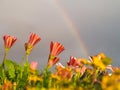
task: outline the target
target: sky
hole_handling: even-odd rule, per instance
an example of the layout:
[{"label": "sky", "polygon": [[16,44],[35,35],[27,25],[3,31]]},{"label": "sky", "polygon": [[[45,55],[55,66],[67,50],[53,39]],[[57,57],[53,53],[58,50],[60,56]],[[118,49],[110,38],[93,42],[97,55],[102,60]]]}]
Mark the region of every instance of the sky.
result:
[{"label": "sky", "polygon": [[25,52],[24,45],[25,42],[27,42],[30,34],[30,32],[34,32],[40,36],[42,40],[36,45],[31,54],[29,57],[29,61],[37,61],[39,64],[39,68],[41,69],[45,67],[46,64],[47,66],[47,61],[49,53],[50,42],[53,41],[60,42],[65,48],[65,50],[59,55],[60,57],[60,62],[65,65],[68,60],[69,60],[70,56],[72,56],[80,58],[87,58],[90,56],[98,54],[101,52],[105,53],[108,57],[112,58],[113,62],[113,65],[115,65],[119,66],[120,60],[119,62],[120,56],[120,39],[119,41],[120,35],[120,8],[120,0],[67,0],[0,0],[0,43],[1,41],[0,50],[0,57],[3,58],[4,50],[4,43],[2,37],[3,35],[7,34],[12,35],[18,38],[17,42],[15,44],[11,49],[9,53],[8,58],[19,62],[23,61],[21,59],[23,56]]}]

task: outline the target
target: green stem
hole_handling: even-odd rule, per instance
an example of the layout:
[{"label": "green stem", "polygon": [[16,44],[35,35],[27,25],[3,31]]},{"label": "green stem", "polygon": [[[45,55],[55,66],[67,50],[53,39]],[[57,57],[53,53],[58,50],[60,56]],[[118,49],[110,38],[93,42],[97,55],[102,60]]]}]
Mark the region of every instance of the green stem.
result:
[{"label": "green stem", "polygon": [[51,85],[51,77],[50,79],[51,72],[49,71],[49,67],[46,67],[44,70],[44,74],[43,83],[43,87],[47,88],[48,89]]},{"label": "green stem", "polygon": [[6,57],[7,55],[5,51],[3,61],[3,65],[4,71],[5,69]]},{"label": "green stem", "polygon": [[26,56],[26,54],[24,54],[23,58],[22,56],[22,61],[24,61]]},{"label": "green stem", "polygon": [[28,67],[29,67],[28,56],[30,55],[26,54],[25,57],[26,57],[26,61],[25,66]]},{"label": "green stem", "polygon": [[95,73],[96,79],[99,75],[99,73],[100,69],[98,67],[97,70],[96,69]]},{"label": "green stem", "polygon": [[3,63],[2,66],[3,64],[4,74],[4,78],[5,76],[4,81],[6,78],[6,68],[5,67],[7,56],[9,49],[7,48],[5,48],[5,51],[3,59]]},{"label": "green stem", "polygon": [[28,56],[30,55],[26,54],[26,62],[28,62]]},{"label": "green stem", "polygon": [[74,77],[74,79],[73,84],[75,88],[77,85],[77,81],[80,77],[80,73],[76,73]]},{"label": "green stem", "polygon": [[98,79],[100,69],[98,67],[95,71],[93,80],[92,84],[94,85],[95,80],[97,80],[97,77]]}]

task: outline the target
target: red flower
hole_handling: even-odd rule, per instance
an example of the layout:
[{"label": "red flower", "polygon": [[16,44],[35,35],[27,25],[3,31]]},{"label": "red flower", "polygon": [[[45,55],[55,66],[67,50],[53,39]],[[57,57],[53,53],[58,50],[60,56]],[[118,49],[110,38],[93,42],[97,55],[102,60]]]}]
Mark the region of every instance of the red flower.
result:
[{"label": "red flower", "polygon": [[7,49],[11,48],[17,39],[18,38],[8,35],[4,35],[3,37],[5,48]]},{"label": "red flower", "polygon": [[82,65],[81,60],[78,59],[72,56],[71,55],[70,60],[71,61],[67,62],[68,66],[78,67],[78,66]]},{"label": "red flower", "polygon": [[50,47],[50,54],[48,60],[48,66],[51,67],[52,66],[59,61],[59,57],[57,57],[64,49],[63,45],[59,44],[61,43],[55,42],[51,42]]},{"label": "red flower", "polygon": [[31,33],[28,43],[32,46],[33,46],[38,43],[41,39],[37,34],[33,33]]},{"label": "red flower", "polygon": [[54,56],[56,56],[60,54],[64,49],[64,46],[57,42],[51,42],[50,49],[50,54]]},{"label": "red flower", "polygon": [[25,42],[25,46],[26,54],[30,54],[31,50],[33,49],[34,45],[38,43],[41,39],[37,34],[33,33],[32,32],[29,38],[29,40],[26,44]]}]

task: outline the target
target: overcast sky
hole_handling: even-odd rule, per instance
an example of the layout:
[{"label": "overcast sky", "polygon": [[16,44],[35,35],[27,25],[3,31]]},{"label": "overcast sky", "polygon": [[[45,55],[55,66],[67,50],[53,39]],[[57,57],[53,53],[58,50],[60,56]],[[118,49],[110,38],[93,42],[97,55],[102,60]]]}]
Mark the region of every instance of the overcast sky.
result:
[{"label": "overcast sky", "polygon": [[113,64],[115,65],[119,65],[120,61],[120,28],[120,0],[0,0],[0,39],[1,44],[0,47],[0,56],[2,59],[4,53],[3,48],[3,41],[2,36],[5,34],[9,34],[17,37],[19,39],[18,40],[15,45],[11,48],[9,55],[9,59],[13,59],[16,61],[21,61],[21,59],[24,54],[24,44],[28,39],[30,32],[34,32],[38,34],[42,39],[35,47],[33,51],[30,56],[29,60],[31,61],[33,60],[38,61],[40,69],[41,68],[43,68],[45,64],[46,65],[48,57],[49,51],[49,46],[51,41],[55,41],[59,42],[63,44],[65,48],[64,52],[60,54],[61,59],[60,63],[61,62],[64,64],[68,61],[70,56],[80,57],[84,57],[88,58],[83,52],[79,42],[79,38],[76,38],[76,34],[71,32],[71,30],[70,25],[63,19],[65,19],[63,16],[65,13],[67,17],[68,16],[69,21],[71,21],[76,28],[78,34],[81,38],[84,43],[84,44],[89,55],[93,55],[97,54],[101,52],[104,52],[105,54],[113,59]]}]

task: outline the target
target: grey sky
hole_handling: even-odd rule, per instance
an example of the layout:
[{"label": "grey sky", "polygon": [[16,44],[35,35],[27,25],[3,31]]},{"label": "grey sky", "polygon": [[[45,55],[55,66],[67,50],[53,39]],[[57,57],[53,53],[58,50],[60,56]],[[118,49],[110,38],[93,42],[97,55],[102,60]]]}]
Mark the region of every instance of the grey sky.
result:
[{"label": "grey sky", "polygon": [[[61,15],[57,9],[54,3],[55,0],[0,0],[0,37],[1,35],[0,43],[1,41],[0,50],[0,57],[3,57],[3,42],[2,37],[4,34],[8,34],[16,36],[18,40],[14,46],[12,48],[9,54],[9,58],[18,61],[20,61],[24,53],[24,44],[28,39],[30,32],[34,32],[38,34],[42,39],[36,46],[30,56],[30,61],[35,60],[39,62],[39,67],[42,68],[47,62],[47,60],[49,52],[49,47],[50,41],[56,41],[60,42],[65,46],[66,50],[61,54],[60,53],[61,61],[64,65],[72,54],[73,56],[78,57],[83,57],[85,56],[82,52],[79,44],[76,39],[74,34],[70,31],[67,25],[63,19]],[[68,0],[56,0],[59,5],[68,15],[74,23],[77,28],[78,28],[78,32],[87,48],[90,55],[94,55],[100,53],[98,52],[103,52],[108,56],[112,58],[115,65],[119,65],[120,61],[119,62],[120,56],[120,39],[119,41],[120,35],[119,37],[120,31],[120,0]]]}]

